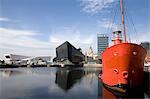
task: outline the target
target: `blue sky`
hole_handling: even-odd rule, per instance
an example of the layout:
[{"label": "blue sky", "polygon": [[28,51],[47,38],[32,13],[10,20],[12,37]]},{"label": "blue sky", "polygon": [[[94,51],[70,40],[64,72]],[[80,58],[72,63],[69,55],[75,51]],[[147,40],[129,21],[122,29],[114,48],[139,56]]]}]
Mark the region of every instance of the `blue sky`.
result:
[{"label": "blue sky", "polygon": [[[97,52],[96,47],[97,49],[97,39],[96,37],[98,33],[103,33],[101,34],[108,33],[111,37],[111,30],[117,29],[121,29],[120,24],[121,20],[120,13],[119,4],[118,0],[0,0],[0,56],[2,58],[4,53],[10,53],[27,55],[32,56],[49,55],[55,57],[55,48],[62,43],[67,40],[71,42],[76,48],[80,47],[84,52],[88,50],[91,45],[95,53]],[[150,11],[147,9],[150,9],[150,0],[124,0],[126,5],[127,13],[127,18],[126,22],[128,35],[130,35],[133,42],[138,43],[142,41],[150,41],[150,28],[149,30],[150,21],[149,17],[150,15]],[[133,22],[136,29],[136,33],[132,27],[131,18]],[[117,14],[116,13],[115,22],[111,22],[114,16],[115,10]],[[113,24],[111,29],[110,28],[111,24]]]}]

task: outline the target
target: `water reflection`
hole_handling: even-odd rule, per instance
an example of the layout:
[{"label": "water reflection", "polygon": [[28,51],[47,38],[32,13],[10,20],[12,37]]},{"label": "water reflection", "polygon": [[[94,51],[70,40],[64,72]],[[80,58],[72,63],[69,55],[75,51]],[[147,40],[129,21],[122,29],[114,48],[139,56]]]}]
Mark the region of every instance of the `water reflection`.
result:
[{"label": "water reflection", "polygon": [[149,96],[150,99],[150,72],[144,72],[144,77],[145,75],[144,80],[144,90],[145,94]]},{"label": "water reflection", "polygon": [[73,85],[83,77],[85,73],[84,70],[80,69],[82,70],[76,69],[77,70],[69,69],[60,69],[62,70],[58,70],[56,73],[56,78],[55,83],[61,88],[66,91],[70,89]]},{"label": "water reflection", "polygon": [[117,99],[117,98],[112,92],[108,90],[103,86],[102,87],[102,95],[103,99],[110,99],[111,96],[111,99]]},{"label": "water reflection", "polygon": [[144,99],[144,91],[140,89],[135,89],[137,90],[133,89],[135,90],[130,90],[130,92],[126,93],[122,93],[114,91],[108,88],[103,85],[102,88],[102,97],[105,99],[110,99],[111,96],[111,99],[118,99],[131,98],[137,98]]},{"label": "water reflection", "polygon": [[100,70],[99,68],[59,68],[51,67],[49,68],[20,68],[0,69],[0,98],[3,99],[18,99],[22,98],[29,99],[42,99],[40,98],[49,99],[49,98],[53,99],[57,98],[66,99],[74,98],[75,99],[81,99],[84,97],[87,99],[99,99],[97,91],[98,91],[98,79],[97,75],[99,74]]},{"label": "water reflection", "polygon": [[22,98],[29,99],[42,99],[40,98],[48,99],[53,99],[57,98],[62,99],[73,99],[71,98],[78,99],[84,99],[82,98],[91,99],[99,99],[104,98],[102,99],[107,99],[136,98],[149,98],[149,89],[150,91],[149,84],[149,73],[148,76],[147,74],[145,79],[144,88],[142,89],[131,90],[131,92],[127,94],[127,95],[112,91],[112,90],[105,87],[102,83],[98,76],[101,70],[100,68],[59,68],[52,67],[48,68],[28,68],[8,69],[0,69],[0,98],[3,99],[18,99]]},{"label": "water reflection", "polygon": [[117,91],[111,90],[113,89],[106,87],[103,83],[102,88],[102,92],[99,92],[100,96],[105,99],[110,99],[111,96],[111,99],[125,99],[123,98],[128,99],[146,99],[150,98],[150,92],[149,94],[150,90],[150,86],[149,88],[150,82],[149,84],[150,80],[150,76],[149,78],[150,74],[150,73],[146,73],[145,76],[144,80],[144,84],[142,88],[139,88],[131,89],[126,93],[122,93]]},{"label": "water reflection", "polygon": [[0,76],[3,77],[7,77],[14,76],[17,75],[15,76],[23,74],[22,72],[18,71],[6,70],[0,70]]}]

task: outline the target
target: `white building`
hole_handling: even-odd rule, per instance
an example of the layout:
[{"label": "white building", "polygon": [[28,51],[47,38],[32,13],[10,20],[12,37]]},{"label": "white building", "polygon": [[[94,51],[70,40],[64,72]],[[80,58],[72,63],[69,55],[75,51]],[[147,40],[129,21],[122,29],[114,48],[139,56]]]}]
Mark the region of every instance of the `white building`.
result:
[{"label": "white building", "polygon": [[39,56],[37,57],[28,58],[27,61],[27,65],[46,65],[50,63],[51,61],[51,57],[49,56]]},{"label": "white building", "polygon": [[20,55],[10,54],[4,54],[4,59],[6,64],[15,64],[23,59],[30,58],[27,56]]},{"label": "white building", "polygon": [[85,62],[88,63],[95,63],[98,59],[98,55],[92,51],[94,50],[92,48],[91,45],[89,49],[85,54]]},{"label": "white building", "polygon": [[49,56],[39,56],[35,57],[27,56],[20,55],[10,54],[4,54],[4,59],[6,64],[10,64],[11,66],[11,64],[24,65],[45,65],[51,61],[51,57]]}]

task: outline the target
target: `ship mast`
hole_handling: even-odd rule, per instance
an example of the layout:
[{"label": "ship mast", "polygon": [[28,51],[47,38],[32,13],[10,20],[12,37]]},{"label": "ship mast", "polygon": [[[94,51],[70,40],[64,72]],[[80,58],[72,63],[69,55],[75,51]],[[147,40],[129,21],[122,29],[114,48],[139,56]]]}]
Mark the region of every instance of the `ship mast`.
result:
[{"label": "ship mast", "polygon": [[122,26],[124,37],[124,42],[128,42],[126,40],[126,29],[125,24],[124,11],[123,2],[124,1],[120,0],[120,5],[122,16]]}]

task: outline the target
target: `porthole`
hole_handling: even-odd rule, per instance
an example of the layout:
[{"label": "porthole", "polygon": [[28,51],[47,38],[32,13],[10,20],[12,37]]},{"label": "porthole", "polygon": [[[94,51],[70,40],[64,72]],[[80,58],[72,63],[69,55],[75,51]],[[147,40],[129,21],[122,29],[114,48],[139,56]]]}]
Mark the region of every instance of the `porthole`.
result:
[{"label": "porthole", "polygon": [[137,51],[136,53],[134,50],[133,55],[137,55]]},{"label": "porthole", "polygon": [[119,73],[117,69],[114,69],[114,71],[117,75]]}]

